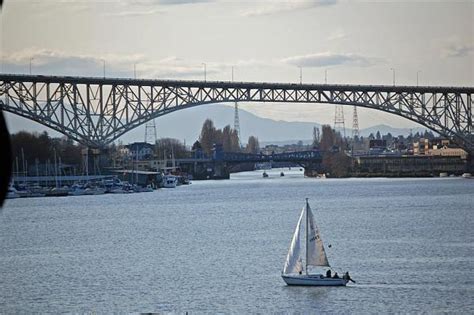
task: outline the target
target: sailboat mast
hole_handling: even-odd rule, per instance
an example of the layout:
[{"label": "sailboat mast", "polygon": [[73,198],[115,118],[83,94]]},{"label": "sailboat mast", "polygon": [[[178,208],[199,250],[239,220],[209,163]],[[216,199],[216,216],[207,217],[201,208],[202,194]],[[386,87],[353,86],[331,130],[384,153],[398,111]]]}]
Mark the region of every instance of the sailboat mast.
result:
[{"label": "sailboat mast", "polygon": [[305,227],[306,231],[306,257],[305,262],[306,266],[305,271],[306,269],[306,275],[308,275],[308,234],[309,236],[308,229],[308,224],[309,220],[308,211],[308,198],[306,198],[306,210],[305,208],[306,216],[306,223]]}]

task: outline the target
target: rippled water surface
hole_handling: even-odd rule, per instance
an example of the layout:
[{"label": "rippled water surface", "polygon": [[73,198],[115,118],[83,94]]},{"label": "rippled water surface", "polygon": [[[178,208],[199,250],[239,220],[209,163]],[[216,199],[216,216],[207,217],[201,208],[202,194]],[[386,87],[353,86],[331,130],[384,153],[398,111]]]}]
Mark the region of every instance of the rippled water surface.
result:
[{"label": "rippled water surface", "polygon": [[[409,179],[333,179],[323,180],[304,178],[298,170],[286,171],[286,176],[280,178],[278,170],[272,170],[268,179],[261,178],[261,172],[235,174],[229,181],[196,181],[191,185],[141,194],[22,199],[8,200],[0,215],[0,313],[30,312],[139,311],[210,313],[294,313],[372,313],[385,312],[474,313],[474,180],[457,178]],[[280,275],[293,231],[305,197],[309,197],[325,243],[333,245],[327,251],[330,262],[337,271],[349,270],[357,283],[341,288],[287,287]]]}]

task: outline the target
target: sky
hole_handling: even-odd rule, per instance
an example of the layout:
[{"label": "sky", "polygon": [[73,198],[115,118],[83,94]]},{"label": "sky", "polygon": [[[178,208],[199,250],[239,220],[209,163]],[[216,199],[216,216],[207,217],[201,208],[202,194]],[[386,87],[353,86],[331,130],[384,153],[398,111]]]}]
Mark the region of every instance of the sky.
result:
[{"label": "sky", "polygon": [[[297,1],[153,0],[77,1],[59,0],[5,0],[0,19],[1,73],[29,73],[30,67],[33,74],[54,75],[103,76],[104,68],[107,77],[134,77],[134,67],[138,78],[180,79],[204,79],[204,62],[207,70],[207,80],[231,80],[233,67],[235,81],[282,82],[299,82],[301,66],[303,83],[324,83],[327,72],[327,83],[356,84],[392,84],[393,67],[397,85],[415,85],[418,72],[419,85],[452,86],[474,86],[474,1],[375,1],[305,0]],[[240,107],[259,116],[279,120],[312,122],[334,124],[334,105],[241,103]],[[396,127],[417,127],[415,123],[394,115],[367,109],[358,109],[359,127],[363,129],[380,123]],[[11,131],[38,128],[36,123],[7,115]],[[352,125],[352,108],[344,107],[347,127]]]}]

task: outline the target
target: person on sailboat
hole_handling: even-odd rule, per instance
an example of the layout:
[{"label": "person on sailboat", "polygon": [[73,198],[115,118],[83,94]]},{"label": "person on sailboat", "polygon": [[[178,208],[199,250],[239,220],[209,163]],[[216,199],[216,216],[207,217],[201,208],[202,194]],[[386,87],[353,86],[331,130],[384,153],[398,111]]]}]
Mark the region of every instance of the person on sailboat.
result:
[{"label": "person on sailboat", "polygon": [[331,271],[329,268],[326,273],[326,278],[331,278]]},{"label": "person on sailboat", "polygon": [[333,277],[333,278],[338,279],[339,277],[337,272],[336,271]]},{"label": "person on sailboat", "polygon": [[354,283],[356,282],[352,279],[351,278],[348,271],[343,275],[343,279],[348,281],[352,281]]}]

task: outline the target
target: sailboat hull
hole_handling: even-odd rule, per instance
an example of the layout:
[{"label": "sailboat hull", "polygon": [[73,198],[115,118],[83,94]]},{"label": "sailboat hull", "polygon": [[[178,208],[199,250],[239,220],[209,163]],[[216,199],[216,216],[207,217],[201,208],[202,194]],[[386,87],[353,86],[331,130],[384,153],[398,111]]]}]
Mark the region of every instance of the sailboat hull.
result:
[{"label": "sailboat hull", "polygon": [[340,278],[327,278],[320,275],[282,275],[283,279],[287,285],[304,286],[344,286],[347,284],[348,280]]}]

